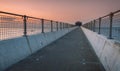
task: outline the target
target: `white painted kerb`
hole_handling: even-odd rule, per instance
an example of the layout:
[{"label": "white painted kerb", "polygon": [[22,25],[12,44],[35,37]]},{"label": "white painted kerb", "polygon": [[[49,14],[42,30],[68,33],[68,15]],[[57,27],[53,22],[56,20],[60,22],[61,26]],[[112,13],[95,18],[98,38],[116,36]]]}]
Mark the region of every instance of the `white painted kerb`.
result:
[{"label": "white painted kerb", "polygon": [[86,36],[93,47],[96,53],[103,65],[106,70],[107,71],[120,71],[120,43],[113,40],[110,40],[105,37],[101,35],[99,35],[96,33],[89,30],[85,28],[81,27]]}]

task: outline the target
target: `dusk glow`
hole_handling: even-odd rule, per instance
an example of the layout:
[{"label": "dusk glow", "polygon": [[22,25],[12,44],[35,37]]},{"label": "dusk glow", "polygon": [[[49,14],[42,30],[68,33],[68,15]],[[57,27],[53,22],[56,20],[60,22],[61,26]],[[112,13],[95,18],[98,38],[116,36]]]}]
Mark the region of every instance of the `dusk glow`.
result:
[{"label": "dusk glow", "polygon": [[3,11],[15,13],[22,14],[24,14],[37,17],[43,18],[50,19],[58,21],[68,22],[69,23],[73,23],[79,20],[83,22],[87,22],[94,19],[107,14],[110,12],[115,11],[120,9],[119,6],[120,8],[120,0],[0,0],[0,10]]}]

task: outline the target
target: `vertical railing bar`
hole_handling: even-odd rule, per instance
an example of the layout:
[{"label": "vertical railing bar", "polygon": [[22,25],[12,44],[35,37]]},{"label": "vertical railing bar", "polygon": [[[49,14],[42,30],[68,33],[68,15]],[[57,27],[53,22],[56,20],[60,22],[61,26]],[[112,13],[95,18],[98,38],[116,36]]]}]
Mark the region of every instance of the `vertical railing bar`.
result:
[{"label": "vertical railing bar", "polygon": [[56,29],[58,32],[58,22],[56,22]]},{"label": "vertical railing bar", "polygon": [[24,33],[23,33],[25,37],[27,34],[27,16],[25,15],[23,16],[24,28]]},{"label": "vertical railing bar", "polygon": [[44,33],[44,19],[41,19],[42,27],[42,33]]},{"label": "vertical railing bar", "polygon": [[102,18],[99,18],[99,29],[98,34],[101,34],[101,22]]},{"label": "vertical railing bar", "polygon": [[60,30],[62,30],[62,23],[60,21]]},{"label": "vertical railing bar", "polygon": [[62,24],[62,31],[63,29],[63,22]]},{"label": "vertical railing bar", "polygon": [[93,30],[95,33],[96,29],[95,31],[96,27],[96,20],[94,20],[93,26]]},{"label": "vertical railing bar", "polygon": [[64,29],[64,23],[62,23],[62,29]]},{"label": "vertical railing bar", "polygon": [[112,39],[112,29],[113,19],[113,15],[115,14],[111,13],[110,14],[109,18],[110,16],[110,23],[109,34],[109,39]]},{"label": "vertical railing bar", "polygon": [[53,32],[53,21],[51,19],[51,32]]}]

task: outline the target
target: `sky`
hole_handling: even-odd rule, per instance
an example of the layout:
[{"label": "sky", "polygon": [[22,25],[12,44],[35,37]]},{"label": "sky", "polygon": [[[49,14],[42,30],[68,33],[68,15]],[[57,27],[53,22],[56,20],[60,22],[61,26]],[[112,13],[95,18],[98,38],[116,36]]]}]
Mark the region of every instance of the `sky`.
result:
[{"label": "sky", "polygon": [[100,17],[110,13],[111,12],[115,11],[120,9],[120,0],[0,0],[0,10],[2,11],[15,13],[24,15],[28,15],[36,17],[48,19],[52,20],[65,22],[74,24],[77,21],[82,21],[84,23],[88,22],[92,20]]}]

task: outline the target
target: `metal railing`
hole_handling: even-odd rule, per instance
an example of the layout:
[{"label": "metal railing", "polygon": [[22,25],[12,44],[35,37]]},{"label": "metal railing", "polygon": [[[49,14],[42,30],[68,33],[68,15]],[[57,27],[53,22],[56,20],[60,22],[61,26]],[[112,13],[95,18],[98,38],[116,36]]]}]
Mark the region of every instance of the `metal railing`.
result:
[{"label": "metal railing", "polygon": [[72,27],[73,25],[62,22],[55,21],[51,20],[44,19],[33,17],[28,16],[24,15],[17,14],[6,12],[0,11],[0,40],[4,40],[18,37],[22,36],[26,36],[31,35],[42,33],[51,32],[58,31],[63,29]]},{"label": "metal railing", "polygon": [[113,12],[111,12],[111,13],[107,15],[94,20],[83,25],[83,27],[87,28],[93,31],[99,33],[97,34],[101,34],[108,37],[110,39],[114,39],[120,41],[120,10],[117,11]]}]

